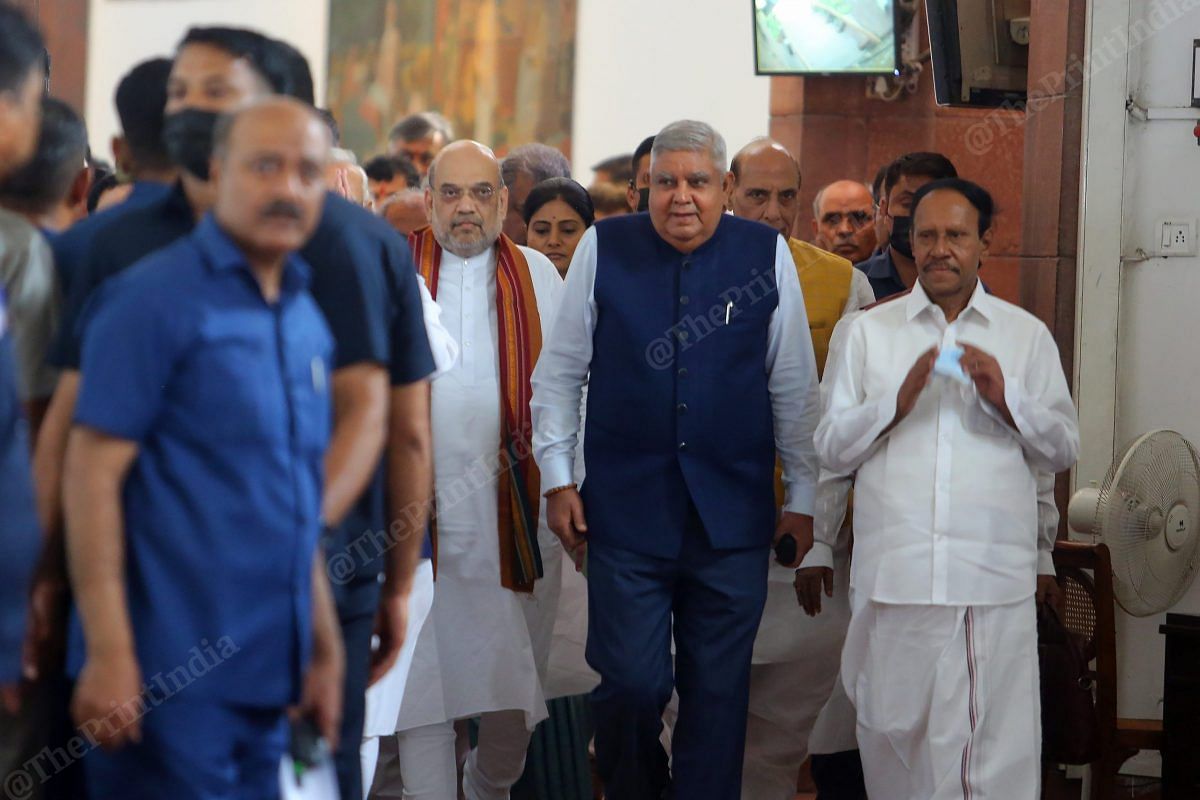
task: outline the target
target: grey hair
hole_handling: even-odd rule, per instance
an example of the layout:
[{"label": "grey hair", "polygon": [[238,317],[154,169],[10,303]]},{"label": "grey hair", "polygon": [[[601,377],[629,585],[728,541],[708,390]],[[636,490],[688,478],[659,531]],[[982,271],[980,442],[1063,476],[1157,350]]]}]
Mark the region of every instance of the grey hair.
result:
[{"label": "grey hair", "polygon": [[529,174],[534,185],[552,178],[571,178],[571,164],[560,151],[541,143],[527,143],[514,148],[501,162],[501,174],[504,185],[510,187],[521,173]]},{"label": "grey hair", "polygon": [[[838,180],[826,185],[819,190],[815,196],[813,202],[813,215],[814,219],[819,219],[820,215],[820,204],[826,190],[835,183],[840,182]],[[870,186],[864,182],[860,184],[872,198],[873,205],[874,203],[874,194]]]},{"label": "grey hair", "polygon": [[700,152],[709,155],[719,173],[724,174],[727,168],[727,152],[725,140],[714,128],[706,123],[692,120],[680,120],[669,124],[655,135],[651,153],[653,161],[664,152]]},{"label": "grey hair", "polygon": [[430,111],[411,114],[403,118],[395,124],[389,133],[389,141],[401,140],[408,142],[416,141],[435,134],[440,134],[446,143],[453,140],[454,136],[451,124],[441,113]]}]

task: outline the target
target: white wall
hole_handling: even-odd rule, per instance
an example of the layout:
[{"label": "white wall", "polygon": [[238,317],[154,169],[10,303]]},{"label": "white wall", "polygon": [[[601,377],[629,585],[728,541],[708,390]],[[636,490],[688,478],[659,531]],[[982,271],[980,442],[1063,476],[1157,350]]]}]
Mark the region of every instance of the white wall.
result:
[{"label": "white wall", "polygon": [[[1121,227],[1121,251],[1082,253],[1080,315],[1098,307],[1110,307],[1114,289],[1119,301],[1119,315],[1107,323],[1116,328],[1115,375],[1099,369],[1079,379],[1080,416],[1087,416],[1089,398],[1101,398],[1116,386],[1115,430],[1111,434],[1119,449],[1140,433],[1159,427],[1173,428],[1200,446],[1200,258],[1176,258],[1133,262],[1139,249],[1150,251],[1157,241],[1156,220],[1177,216],[1193,220],[1200,218],[1200,149],[1192,132],[1197,116],[1190,109],[1193,38],[1200,32],[1200,3],[1192,0],[1093,0],[1088,14],[1108,20],[1108,29],[1092,31],[1093,59],[1101,56],[1095,49],[1114,32],[1111,25],[1124,26],[1131,40],[1127,61],[1120,59],[1092,80],[1094,84],[1115,84],[1104,96],[1090,96],[1093,117],[1120,107],[1129,94],[1141,105],[1193,118],[1144,122],[1128,117],[1122,125],[1096,125],[1087,130],[1084,146],[1098,170],[1108,170],[1121,195],[1120,219],[1103,219],[1103,192],[1086,184],[1082,241],[1096,240],[1102,225]],[[1138,620],[1118,613],[1118,640],[1120,668],[1119,714],[1129,717],[1161,717],[1163,641],[1158,631],[1163,615]],[[1200,587],[1197,583],[1173,611],[1200,615]],[[1077,484],[1104,478],[1094,459],[1077,474]],[[1127,258],[1120,270],[1119,290],[1113,277],[1120,254]],[[1102,431],[1093,431],[1093,446],[1107,446]]]},{"label": "white wall", "polygon": [[286,40],[306,55],[313,69],[318,99],[323,98],[327,58],[328,0],[91,0],[88,39],[86,114],[90,141],[97,152],[109,157],[109,140],[120,129],[113,103],[115,89],[121,77],[135,64],[154,56],[170,56],[185,31],[193,25],[228,24],[255,29]]},{"label": "white wall", "polygon": [[[573,158],[576,176],[586,183],[591,177],[590,165],[617,153],[632,151],[641,140],[674,119],[690,116],[711,122],[726,136],[731,152],[767,130],[769,78],[754,76],[751,3],[731,0],[578,0],[578,19]],[[104,154],[117,125],[111,97],[121,76],[135,63],[151,56],[169,53],[189,25],[223,22],[255,28],[293,43],[310,58],[317,81],[317,99],[323,97],[327,58],[328,0],[91,0],[86,113],[93,145]]]},{"label": "white wall", "polygon": [[585,182],[591,178],[590,166],[606,157],[633,150],[641,140],[677,118],[695,118],[711,123],[725,136],[731,154],[754,137],[767,134],[769,123],[769,77],[754,75],[752,3],[741,0],[579,0],[573,161],[577,178]]}]

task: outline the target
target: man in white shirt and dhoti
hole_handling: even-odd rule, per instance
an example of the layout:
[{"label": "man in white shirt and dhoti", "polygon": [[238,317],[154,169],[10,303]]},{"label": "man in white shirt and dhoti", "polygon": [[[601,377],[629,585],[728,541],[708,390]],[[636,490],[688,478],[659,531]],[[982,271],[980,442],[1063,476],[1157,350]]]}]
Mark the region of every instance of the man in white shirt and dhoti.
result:
[{"label": "man in white shirt and dhoti", "polygon": [[[436,576],[432,606],[419,632],[404,687],[397,725],[399,766],[405,799],[452,800],[458,796],[454,721],[480,716],[478,744],[466,759],[461,785],[468,800],[501,800],[521,775],[530,734],[546,713],[542,684],[556,604],[562,549],[541,519],[540,476],[531,454],[530,375],[553,321],[562,280],[548,259],[500,235],[508,199],[494,154],[479,143],[463,141],[446,146],[430,169],[426,203],[433,225],[410,236],[418,269],[441,310],[441,322],[460,346],[458,361],[431,386],[435,475],[434,571]],[[376,780],[376,796],[391,797],[392,783]]]},{"label": "man in white shirt and dhoti", "polygon": [[926,184],[914,196],[912,241],[919,279],[910,294],[867,311],[849,323],[844,344],[831,366],[827,405],[814,439],[824,466],[841,473],[856,472],[854,514],[855,546],[851,572],[851,623],[843,656],[842,681],[857,711],[857,733],[869,795],[894,800],[934,800],[980,796],[1033,800],[1039,792],[1040,730],[1035,601],[1053,582],[1043,563],[1050,555],[1038,546],[1037,474],[1069,469],[1078,453],[1078,424],[1055,344],[1046,326],[1028,313],[985,292],[976,275],[991,238],[992,200],[985,190],[967,181],[948,179]]}]

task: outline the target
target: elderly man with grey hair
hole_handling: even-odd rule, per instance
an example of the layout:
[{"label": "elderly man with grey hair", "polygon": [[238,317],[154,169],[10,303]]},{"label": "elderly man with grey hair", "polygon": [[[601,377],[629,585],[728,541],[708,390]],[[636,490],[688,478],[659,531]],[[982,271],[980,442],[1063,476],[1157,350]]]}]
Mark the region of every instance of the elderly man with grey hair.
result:
[{"label": "elderly man with grey hair", "polygon": [[[730,800],[739,798],[752,647],[766,596],[768,555],[773,541],[784,564],[795,568],[811,546],[813,500],[818,468],[811,439],[819,411],[816,367],[798,274],[786,241],[770,226],[723,214],[726,152],[722,137],[704,122],[681,121],[668,125],[654,139],[648,214],[606,218],[585,234],[574,255],[556,322],[533,375],[534,453],[541,471],[548,523],[570,553],[588,558],[589,600],[588,662],[602,677],[593,697],[598,772],[610,797],[637,800],[672,796]],[[581,490],[572,482],[583,387],[587,388],[585,455],[587,475]],[[661,715],[674,687],[679,693],[679,715],[673,730],[671,767],[660,743]],[[782,514],[776,515],[773,478],[776,453],[782,459],[786,498]]]},{"label": "elderly man with grey hair", "polygon": [[508,237],[520,245],[526,245],[526,225],[524,215],[524,202],[535,185],[551,178],[571,178],[571,165],[562,153],[552,147],[538,143],[528,143],[514,148],[501,162],[502,179],[509,192],[509,203],[503,231]]}]

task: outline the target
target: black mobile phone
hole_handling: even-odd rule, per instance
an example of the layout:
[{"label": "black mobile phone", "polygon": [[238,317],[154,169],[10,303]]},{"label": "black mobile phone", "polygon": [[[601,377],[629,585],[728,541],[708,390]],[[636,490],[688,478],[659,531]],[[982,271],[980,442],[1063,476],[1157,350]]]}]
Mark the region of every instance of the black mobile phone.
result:
[{"label": "black mobile phone", "polygon": [[789,534],[784,536],[775,544],[774,551],[776,561],[782,565],[789,566],[794,562],[797,555],[797,540]]}]

